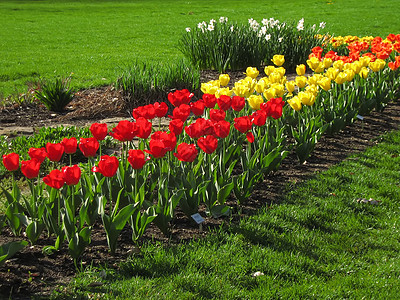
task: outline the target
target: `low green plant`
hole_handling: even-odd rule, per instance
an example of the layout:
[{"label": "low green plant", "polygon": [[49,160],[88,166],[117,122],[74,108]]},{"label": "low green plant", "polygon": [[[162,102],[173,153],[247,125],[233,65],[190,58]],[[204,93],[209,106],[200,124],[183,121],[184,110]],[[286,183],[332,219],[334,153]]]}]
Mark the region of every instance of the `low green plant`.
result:
[{"label": "low green plant", "polygon": [[38,88],[35,93],[35,97],[43,104],[45,105],[47,109],[51,111],[60,112],[64,111],[65,107],[73,100],[74,95],[72,90],[70,87],[70,78],[62,78],[58,77],[53,80],[40,80]]},{"label": "low green plant", "polygon": [[191,91],[195,91],[199,89],[200,83],[200,70],[183,60],[179,60],[175,63],[157,63],[135,62],[124,70],[121,76],[117,79],[116,86],[122,90],[127,102],[127,106],[131,108],[157,101],[164,101],[168,93],[176,89],[187,89]]}]

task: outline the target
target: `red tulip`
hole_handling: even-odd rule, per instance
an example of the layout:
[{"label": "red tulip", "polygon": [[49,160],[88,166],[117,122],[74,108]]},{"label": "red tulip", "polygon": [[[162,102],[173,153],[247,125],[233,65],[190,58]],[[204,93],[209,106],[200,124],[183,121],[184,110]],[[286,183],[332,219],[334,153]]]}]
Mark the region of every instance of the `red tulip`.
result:
[{"label": "red tulip", "polygon": [[116,173],[118,169],[119,165],[119,163],[118,159],[114,156],[102,155],[104,156],[101,156],[100,160],[97,166],[92,167],[92,171],[95,172],[101,173],[103,176],[108,177],[113,177]]},{"label": "red tulip", "polygon": [[149,143],[149,146],[150,150],[143,150],[146,152],[150,154],[155,158],[160,158],[164,156],[168,152],[165,145],[163,141],[159,139],[151,139]]},{"label": "red tulip", "polygon": [[164,102],[158,103],[160,102],[156,102],[153,104],[155,111],[155,115],[159,118],[161,118],[165,116],[168,110],[168,107],[166,103]]},{"label": "red tulip", "polygon": [[197,142],[198,146],[206,153],[209,154],[213,153],[216,149],[218,145],[218,139],[211,135],[209,135],[205,137],[200,137]]},{"label": "red tulip", "polygon": [[201,100],[195,102],[190,105],[192,113],[196,116],[199,116],[203,114],[204,112],[205,106],[203,101]]},{"label": "red tulip", "polygon": [[182,120],[178,119],[174,119],[169,122],[169,128],[170,132],[174,133],[176,135],[180,135],[182,133],[184,122]]},{"label": "red tulip", "polygon": [[267,117],[267,113],[263,110],[257,110],[251,115],[253,124],[257,126],[261,126],[265,125]]},{"label": "red tulip", "polygon": [[266,102],[267,103],[262,103],[260,106],[261,110],[263,110],[267,113],[267,117],[271,117],[270,116],[275,119],[279,119],[282,115],[283,106],[285,105],[285,102],[281,100],[283,99],[281,97],[277,98],[273,98]]},{"label": "red tulip", "polygon": [[3,163],[5,167],[8,171],[14,171],[18,169],[19,167],[19,155],[13,152],[14,153],[12,153],[5,155],[2,156],[3,160]]},{"label": "red tulip", "polygon": [[64,146],[60,143],[47,143],[46,146],[47,155],[50,161],[59,162],[64,152]]},{"label": "red tulip", "polygon": [[195,139],[200,137],[204,135],[210,135],[214,134],[214,129],[212,121],[207,119],[202,118],[198,118],[195,122],[185,127],[185,131],[190,137]]},{"label": "red tulip", "polygon": [[195,145],[193,144],[181,143],[177,148],[177,153],[174,153],[174,156],[179,159],[177,160],[188,162],[193,162],[197,156],[198,152]]},{"label": "red tulip", "polygon": [[217,102],[217,100],[215,96],[216,95],[208,94],[204,94],[202,98],[206,107],[209,108],[214,108]]},{"label": "red tulip", "polygon": [[123,120],[119,122],[117,126],[113,128],[111,133],[110,134],[112,137],[122,142],[127,141],[132,141],[136,134],[136,124],[127,120]]},{"label": "red tulip", "polygon": [[182,104],[188,104],[193,96],[194,94],[189,92],[187,89],[183,89],[181,90],[177,90],[173,93],[169,93],[168,95],[168,99],[173,106],[176,107],[180,106]]},{"label": "red tulip", "polygon": [[246,133],[246,137],[249,142],[252,143],[253,143],[255,139],[253,133],[250,131]]},{"label": "red tulip", "polygon": [[143,117],[139,117],[136,122],[136,125],[137,135],[139,138],[146,139],[148,138],[152,130],[152,123],[147,120],[147,119]]},{"label": "red tulip", "polygon": [[244,108],[245,104],[245,98],[238,96],[233,96],[232,99],[232,103],[231,105],[233,110],[237,111],[241,111]]},{"label": "red tulip", "polygon": [[226,115],[225,111],[221,109],[210,109],[210,119],[213,121],[217,122],[225,119]]},{"label": "red tulip", "polygon": [[32,179],[33,178],[38,177],[40,167],[41,163],[38,159],[34,158],[30,159],[32,160],[25,161],[21,161],[21,171],[28,179]]},{"label": "red tulip", "polygon": [[90,126],[90,130],[94,138],[96,138],[98,141],[103,140],[104,140],[108,133],[107,123],[94,123]]},{"label": "red tulip", "polygon": [[76,152],[77,146],[77,139],[74,137],[70,137],[72,138],[64,138],[61,143],[64,147],[64,152],[67,154],[72,154]]},{"label": "red tulip", "polygon": [[190,106],[186,104],[182,104],[179,106],[174,108],[173,113],[172,119],[179,119],[183,121],[184,122],[186,121],[190,114]]},{"label": "red tulip", "polygon": [[97,139],[93,137],[89,138],[82,138],[80,139],[79,148],[85,157],[94,157],[96,154],[97,150],[98,150],[100,145]]},{"label": "red tulip", "polygon": [[146,161],[144,152],[141,150],[129,150],[128,155],[128,161],[131,165],[133,169],[142,169]]},{"label": "red tulip", "polygon": [[136,120],[140,117],[142,117],[148,120],[150,120],[154,119],[156,115],[156,111],[153,104],[150,104],[142,106],[133,109],[132,115]]},{"label": "red tulip", "polygon": [[228,121],[222,120],[214,123],[214,127],[215,135],[219,137],[220,138],[224,138],[228,136],[230,131],[230,125],[231,125]]},{"label": "red tulip", "polygon": [[243,133],[245,133],[251,129],[252,125],[252,123],[249,117],[247,116],[242,116],[244,117],[239,117],[234,119],[234,127],[239,131]]},{"label": "red tulip", "polygon": [[232,101],[231,97],[225,95],[221,95],[220,98],[217,99],[217,103],[219,108],[225,111],[232,107],[231,106]]},{"label": "red tulip", "polygon": [[28,152],[28,156],[29,155],[31,159],[36,158],[41,164],[44,161],[47,156],[47,153],[44,147],[42,148],[30,148]]},{"label": "red tulip", "polygon": [[50,172],[50,174],[44,177],[43,178],[43,182],[47,185],[51,187],[56,189],[60,189],[64,184],[65,182],[63,174],[60,170],[55,169]]},{"label": "red tulip", "polygon": [[81,170],[79,166],[78,165],[74,165],[72,166],[64,166],[61,170],[61,171],[63,174],[65,182],[68,185],[77,185],[81,177]]}]

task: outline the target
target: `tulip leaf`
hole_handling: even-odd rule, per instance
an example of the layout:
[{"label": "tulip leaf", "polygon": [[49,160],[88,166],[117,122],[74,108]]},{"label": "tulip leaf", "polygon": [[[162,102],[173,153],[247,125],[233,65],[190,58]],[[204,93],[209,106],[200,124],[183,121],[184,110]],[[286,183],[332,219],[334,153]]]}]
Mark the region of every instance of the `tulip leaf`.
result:
[{"label": "tulip leaf", "polygon": [[10,258],[19,251],[23,249],[24,247],[28,245],[28,242],[26,241],[14,241],[0,246],[0,266],[8,259]]}]

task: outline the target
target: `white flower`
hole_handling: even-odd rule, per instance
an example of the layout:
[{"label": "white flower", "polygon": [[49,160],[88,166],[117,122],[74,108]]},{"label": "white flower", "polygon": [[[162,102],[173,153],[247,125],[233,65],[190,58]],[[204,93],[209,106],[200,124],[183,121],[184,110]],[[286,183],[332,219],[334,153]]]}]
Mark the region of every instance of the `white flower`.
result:
[{"label": "white flower", "polygon": [[324,27],[325,29],[326,22],[321,22],[319,25],[319,27],[323,29]]},{"label": "white flower", "polygon": [[300,19],[297,26],[297,30],[300,31],[304,29],[304,18],[303,18],[301,19]]},{"label": "white flower", "polygon": [[264,20],[263,18],[261,22],[264,26],[268,26],[269,24],[269,20],[264,18]]},{"label": "white flower", "polygon": [[261,27],[260,31],[260,35],[265,35],[267,33],[267,29],[266,26],[262,26],[264,27]]},{"label": "white flower", "polygon": [[234,30],[234,26],[233,24],[230,28],[231,32],[235,31]]},{"label": "white flower", "polygon": [[228,20],[228,18],[226,17],[220,17],[219,20],[220,23],[226,23]]},{"label": "white flower", "polygon": [[316,28],[316,24],[313,24],[312,29],[313,30],[317,29]]},{"label": "white flower", "polygon": [[185,32],[190,32],[191,30],[190,26],[189,28],[188,26],[185,30],[187,31]]},{"label": "white flower", "polygon": [[213,31],[214,30],[214,26],[213,23],[210,23],[207,28],[208,31]]},{"label": "white flower", "polygon": [[250,27],[255,31],[257,31],[259,27],[259,23],[255,20],[252,18],[248,20]]},{"label": "white flower", "polygon": [[210,22],[210,24],[214,24],[216,21],[217,20],[211,19]]},{"label": "white flower", "polygon": [[267,34],[265,37],[266,41],[270,40],[271,38],[271,34]]},{"label": "white flower", "polygon": [[280,37],[279,39],[278,37],[278,42],[282,42],[283,38],[284,37]]}]

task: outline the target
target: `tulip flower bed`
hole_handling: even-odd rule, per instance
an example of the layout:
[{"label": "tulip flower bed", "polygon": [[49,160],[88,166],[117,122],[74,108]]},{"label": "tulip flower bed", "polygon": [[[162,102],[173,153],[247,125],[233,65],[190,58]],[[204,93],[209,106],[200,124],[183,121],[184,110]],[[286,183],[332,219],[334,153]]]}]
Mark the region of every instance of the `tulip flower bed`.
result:
[{"label": "tulip flower bed", "polygon": [[[165,234],[169,234],[169,225],[178,206],[189,219],[205,207],[205,214],[216,218],[230,215],[232,211],[226,202],[230,196],[239,206],[248,199],[255,184],[270,172],[278,169],[282,161],[293,148],[300,162],[306,161],[323,133],[332,134],[374,109],[381,111],[388,102],[398,98],[400,90],[398,44],[400,35],[391,40],[373,39],[370,46],[359,49],[351,42],[348,46],[352,55],[345,57],[319,47],[314,48],[307,63],[313,74],[306,77],[306,65],[299,65],[296,70],[298,76],[292,81],[286,81],[284,65],[285,59],[283,55],[275,55],[272,60],[275,65],[264,67],[265,77],[258,79],[259,71],[252,67],[247,68],[245,79],[235,82],[232,89],[226,87],[230,77],[223,74],[216,80],[202,84],[203,97],[196,101],[189,90],[178,90],[168,95],[168,101],[174,108],[171,115],[167,115],[168,105],[162,101],[134,108],[132,114],[134,121],[120,121],[116,127],[109,129],[106,124],[95,123],[90,127],[91,137],[77,139],[73,137],[54,143],[48,143],[45,148],[30,148],[29,153],[30,159],[21,161],[18,153],[3,154],[3,164],[13,177],[18,168],[26,178],[30,189],[30,196],[22,196],[19,187],[14,183],[11,191],[2,189],[7,201],[6,213],[0,221],[2,228],[6,223],[15,235],[25,234],[33,245],[44,234],[55,237],[55,243],[44,248],[45,252],[52,253],[67,244],[69,252],[75,262],[90,244],[92,227],[100,221],[104,229],[110,251],[115,254],[119,234],[127,226],[131,229],[133,243],[137,243],[151,222]],[[122,144],[119,155],[104,155],[102,146],[107,135]],[[87,158],[87,163],[63,165],[58,164],[64,155],[72,155],[78,151]],[[1,263],[26,243],[16,243],[2,247]],[[54,164],[54,169],[43,177],[40,171],[41,165],[46,159]],[[152,122],[167,117],[169,127],[154,129]],[[392,49],[386,58],[380,57],[383,51],[388,52],[390,43]]]}]

